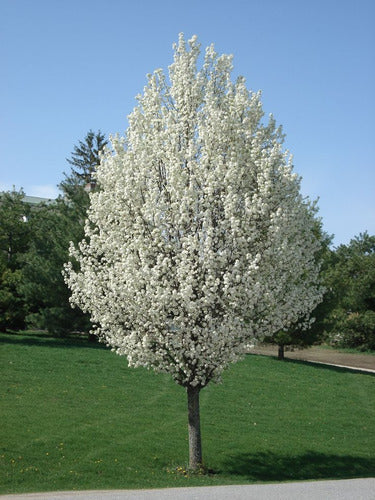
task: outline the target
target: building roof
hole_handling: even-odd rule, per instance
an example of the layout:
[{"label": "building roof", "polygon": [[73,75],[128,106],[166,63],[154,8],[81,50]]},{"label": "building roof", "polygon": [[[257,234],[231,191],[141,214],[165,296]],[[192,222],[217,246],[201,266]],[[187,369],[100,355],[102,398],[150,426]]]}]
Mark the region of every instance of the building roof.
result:
[{"label": "building roof", "polygon": [[25,195],[23,199],[23,201],[31,205],[37,205],[43,203],[47,204],[51,204],[54,203],[55,200],[53,199],[38,197],[33,196],[29,196]]}]

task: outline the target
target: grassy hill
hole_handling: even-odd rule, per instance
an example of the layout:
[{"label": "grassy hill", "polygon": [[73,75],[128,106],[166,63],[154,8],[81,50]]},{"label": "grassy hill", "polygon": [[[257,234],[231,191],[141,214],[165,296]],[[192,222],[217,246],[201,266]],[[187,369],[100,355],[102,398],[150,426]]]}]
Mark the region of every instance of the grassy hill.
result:
[{"label": "grassy hill", "polygon": [[1,334],[0,359],[1,366],[0,493],[84,489],[113,489],[208,485],[315,479],[333,479],[373,476],[375,471],[375,375],[297,361],[282,362],[264,356],[248,355],[245,360],[233,366],[224,374],[223,384],[207,386],[201,393],[202,436],[204,461],[212,473],[204,475],[192,475],[184,472],[188,457],[186,393],[167,376],[142,369],[129,369],[125,360],[102,346],[91,345],[79,340],[51,339],[39,333],[24,334]]}]

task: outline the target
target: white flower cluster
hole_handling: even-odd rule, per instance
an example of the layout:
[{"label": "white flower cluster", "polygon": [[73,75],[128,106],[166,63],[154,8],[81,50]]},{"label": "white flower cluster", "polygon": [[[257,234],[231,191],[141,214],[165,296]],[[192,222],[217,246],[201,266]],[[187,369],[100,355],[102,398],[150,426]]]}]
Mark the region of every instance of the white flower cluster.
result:
[{"label": "white flower cluster", "polygon": [[210,380],[218,380],[224,368],[239,358],[252,340],[305,320],[321,298],[316,259],[319,242],[313,230],[316,226],[315,207],[301,197],[299,180],[281,146],[282,136],[272,117],[267,125],[262,124],[263,113],[259,93],[248,92],[243,78],[231,82],[232,58],[226,55],[217,56],[212,46],[207,48],[202,69],[196,70],[200,47],[195,36],[188,43],[181,34],[167,78],[160,69],[148,76],[148,83],[129,119],[129,126],[125,138],[112,137],[112,151],[106,150],[97,173],[98,191],[91,194],[91,205],[85,227],[86,237],[77,248],[71,247],[72,262],[65,265],[65,279],[72,292],[71,302],[91,314],[95,333],[118,353],[126,356],[130,365],[151,367],[169,373],[182,386],[204,387]]}]

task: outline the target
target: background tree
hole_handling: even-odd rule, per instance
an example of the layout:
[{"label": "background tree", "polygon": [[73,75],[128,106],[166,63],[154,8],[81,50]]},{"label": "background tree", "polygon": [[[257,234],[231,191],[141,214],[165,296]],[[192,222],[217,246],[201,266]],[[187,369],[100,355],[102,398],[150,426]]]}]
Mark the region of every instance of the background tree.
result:
[{"label": "background tree", "polygon": [[95,189],[96,184],[95,179],[95,173],[100,162],[100,154],[108,143],[108,141],[100,130],[94,133],[91,129],[86,135],[83,141],[79,141],[74,147],[70,158],[67,158],[67,162],[71,165],[71,170],[68,174],[64,172],[64,180],[58,185],[63,193],[64,198],[74,205],[75,209],[75,214],[83,224],[89,204],[89,192]]},{"label": "background tree", "polygon": [[104,135],[100,130],[95,133],[91,130],[90,130],[85,137],[83,141],[79,141],[79,144],[74,146],[74,149],[71,155],[71,158],[67,158],[68,163],[72,166],[72,173],[83,185],[94,182],[97,168],[100,163],[99,157],[104,148],[108,143],[108,142]]},{"label": "background tree", "polygon": [[182,35],[175,49],[174,63],[169,68],[169,84],[161,69],[150,75],[143,95],[138,97],[139,104],[129,117],[129,127],[125,139],[113,138],[113,154],[107,151],[97,173],[100,190],[91,194],[91,204],[85,229],[86,238],[76,247],[71,247],[71,257],[79,262],[79,271],[71,263],[66,266],[66,279],[72,291],[72,302],[91,314],[95,333],[121,355],[126,355],[130,366],[144,366],[171,374],[175,381],[186,389],[188,401],[190,468],[197,468],[202,462],[199,411],[199,393],[211,381],[218,381],[224,367],[242,357],[250,340],[286,328],[298,321],[303,322],[322,297],[318,284],[319,269],[314,258],[320,246],[314,234],[315,221],[311,206],[301,197],[299,180],[281,147],[282,135],[272,118],[267,125],[263,125],[260,95],[248,92],[243,78],[231,83],[232,58],[226,55],[218,56],[212,46],[207,49],[202,70],[196,71],[200,48],[195,36],[189,41],[190,51]]},{"label": "background tree", "polygon": [[28,309],[23,296],[19,291],[23,278],[22,269],[11,270],[5,265],[3,261],[0,261],[0,331],[25,329],[25,322]]},{"label": "background tree", "polygon": [[[303,328],[297,323],[289,327],[287,331],[281,330],[270,335],[266,335],[262,342],[269,344],[278,345],[278,359],[285,360],[285,350],[297,348],[300,349],[308,347],[323,341],[327,324],[326,320],[328,312],[332,307],[332,301],[330,295],[330,291],[326,289],[322,302],[320,302],[311,314],[311,322],[308,328]],[[332,250],[329,248],[332,242],[333,236],[329,235],[323,231],[321,220],[316,220],[316,228],[315,232],[317,240],[321,243],[321,248],[315,255],[316,262],[320,267],[320,281],[324,283],[326,274],[331,262],[331,258]]]},{"label": "background tree", "polygon": [[[99,160],[100,151],[107,143],[103,134],[99,130],[96,134],[90,130],[84,140],[75,145],[70,159],[66,160],[73,166],[70,174],[65,174],[65,178],[59,186],[64,194],[52,205],[41,205],[34,209],[34,216],[29,224],[32,236],[30,247],[24,257],[24,279],[20,285],[20,289],[28,304],[29,312],[27,319],[29,326],[46,329],[54,335],[63,336],[73,331],[88,331],[90,327],[88,316],[77,310],[72,310],[69,304],[69,297],[70,293],[63,279],[62,272],[63,263],[68,259],[68,250],[70,241],[77,243],[84,235],[83,226],[89,202],[89,196],[88,191],[94,187],[93,179]],[[95,336],[89,334],[89,340],[96,340]]]},{"label": "background tree", "polygon": [[22,329],[25,325],[25,319],[27,312],[27,307],[22,295],[19,291],[19,286],[23,279],[22,261],[21,256],[28,248],[30,237],[30,229],[26,221],[30,214],[30,208],[28,204],[24,203],[24,192],[13,189],[12,191],[4,192],[0,194],[0,328],[3,332],[7,329]]},{"label": "background tree", "polygon": [[34,209],[34,215],[29,224],[32,235],[30,247],[23,257],[24,261],[23,271],[24,277],[20,289],[28,304],[29,312],[27,319],[29,326],[47,330],[54,335],[62,336],[75,331],[83,332],[91,329],[88,317],[78,310],[72,310],[69,303],[69,292],[62,275],[63,264],[67,260],[70,241],[79,241],[83,235],[83,225],[74,203],[67,202],[61,198],[49,205],[41,205]]},{"label": "background tree", "polygon": [[65,174],[66,180],[62,183],[69,181],[69,184],[79,185],[83,186],[95,184],[95,175],[97,168],[100,163],[100,154],[108,143],[108,141],[105,136],[100,130],[94,133],[91,129],[86,135],[83,141],[79,141],[78,145],[75,145],[70,158],[67,158],[67,162],[71,165],[71,171],[69,175]]},{"label": "background tree", "polygon": [[27,249],[30,233],[29,226],[25,223],[30,214],[30,206],[23,201],[25,194],[22,189],[18,191],[14,190],[0,193],[0,251],[8,266],[13,269],[19,267],[18,256]]},{"label": "background tree", "polygon": [[339,346],[366,349],[375,349],[375,236],[371,236],[366,232],[352,239],[348,245],[341,245],[333,252],[330,265],[326,274],[326,283],[330,290],[330,296],[331,306],[325,317],[327,329],[330,333],[331,340]]}]

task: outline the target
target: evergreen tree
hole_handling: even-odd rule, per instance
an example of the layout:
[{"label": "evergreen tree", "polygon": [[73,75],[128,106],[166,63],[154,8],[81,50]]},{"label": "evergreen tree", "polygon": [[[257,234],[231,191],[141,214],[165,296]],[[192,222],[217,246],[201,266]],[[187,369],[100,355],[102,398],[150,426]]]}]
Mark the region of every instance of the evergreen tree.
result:
[{"label": "evergreen tree", "polygon": [[86,216],[86,212],[89,205],[89,192],[93,191],[96,186],[95,175],[97,168],[100,163],[100,155],[105,147],[108,143],[104,135],[100,130],[95,133],[90,129],[83,141],[79,141],[78,145],[75,145],[70,158],[67,158],[67,162],[71,165],[71,170],[69,174],[64,173],[64,180],[58,185],[63,193],[64,198],[75,206],[76,215],[82,224]]},{"label": "evergreen tree", "polygon": [[32,234],[29,250],[23,256],[24,261],[23,272],[24,278],[20,288],[27,302],[29,311],[27,319],[29,326],[45,329],[57,336],[63,336],[72,331],[88,331],[90,327],[88,317],[78,310],[72,310],[69,304],[69,291],[63,279],[62,272],[63,265],[68,257],[69,242],[78,242],[83,236],[82,214],[78,213],[75,203],[67,202],[60,197],[55,203],[48,205],[43,204],[35,208],[33,216],[29,223]]},{"label": "evergreen tree", "polygon": [[21,329],[25,327],[25,319],[27,312],[27,307],[23,297],[19,290],[20,285],[24,279],[23,275],[22,256],[27,251],[30,240],[30,228],[27,222],[30,215],[30,206],[23,201],[24,197],[24,192],[14,190],[1,193],[0,198],[0,328],[3,332],[8,329]]},{"label": "evergreen tree", "polygon": [[71,171],[70,175],[66,176],[70,183],[86,186],[90,186],[95,184],[95,175],[97,168],[100,163],[100,156],[108,142],[104,135],[100,130],[95,133],[90,129],[83,141],[79,141],[78,145],[75,145],[70,158],[67,158],[67,162],[71,165]]},{"label": "evergreen tree", "polygon": [[26,250],[29,242],[30,229],[26,222],[30,214],[30,206],[24,202],[24,198],[25,194],[22,189],[18,191],[14,190],[1,193],[0,198],[0,252],[7,262],[7,266],[12,269],[19,268],[18,256]]},{"label": "evergreen tree", "polygon": [[[65,159],[71,166],[71,170],[69,174],[64,173],[65,179],[60,183],[59,187],[62,191],[65,202],[69,204],[69,211],[74,220],[67,226],[72,228],[72,222],[75,227],[74,234],[71,234],[67,241],[78,242],[77,236],[79,233],[81,239],[83,236],[83,227],[89,205],[89,193],[96,189],[96,172],[100,162],[100,156],[104,149],[108,145],[108,141],[103,133],[99,129],[96,133],[90,130],[82,141],[80,140],[74,147],[70,158]],[[86,314],[82,323],[80,318],[80,314],[77,310],[73,313],[87,330],[89,323]],[[68,304],[66,290],[66,285],[64,291],[64,311]],[[89,332],[89,340],[93,342],[97,341],[97,337]],[[59,259],[59,263],[64,262]],[[72,314],[67,314],[68,318]]]},{"label": "evergreen tree", "polygon": [[[89,202],[89,191],[94,188],[94,178],[97,167],[100,162],[100,152],[107,143],[104,135],[99,130],[96,134],[90,130],[84,139],[74,146],[71,156],[67,161],[72,166],[71,171],[59,185],[64,195],[50,205],[41,205],[34,209],[34,216],[30,222],[32,237],[30,247],[24,258],[24,280],[20,287],[29,305],[28,325],[45,329],[55,335],[62,336],[73,331],[88,331],[90,326],[88,316],[77,310],[72,310],[69,304],[69,291],[62,277],[62,268],[68,257],[68,248],[71,241],[77,243],[84,235],[83,227]],[[90,335],[90,340],[96,340],[96,336]]]}]

